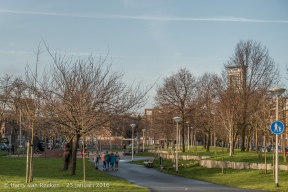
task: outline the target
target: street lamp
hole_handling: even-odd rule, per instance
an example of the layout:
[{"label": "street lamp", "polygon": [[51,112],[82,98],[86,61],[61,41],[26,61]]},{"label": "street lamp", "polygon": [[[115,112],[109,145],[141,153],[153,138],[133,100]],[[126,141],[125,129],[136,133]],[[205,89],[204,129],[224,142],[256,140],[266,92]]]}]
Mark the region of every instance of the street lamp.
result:
[{"label": "street lamp", "polygon": [[132,160],[133,162],[134,148],[134,129],[136,125],[137,124],[132,124],[130,125],[132,129]]},{"label": "street lamp", "polygon": [[174,117],[173,119],[176,123],[176,172],[178,172],[178,144],[179,146],[178,141],[178,124],[181,120],[181,118],[179,117]]},{"label": "street lamp", "polygon": [[109,139],[110,150],[112,150],[112,143],[111,142],[112,132],[110,132],[110,141]]},{"label": "street lamp", "polygon": [[[275,87],[277,88],[273,88],[268,91],[272,92],[270,93],[276,96],[276,121],[278,121],[278,98],[284,91],[285,93],[285,89],[283,88]],[[276,134],[276,144],[275,161],[275,182],[277,188],[278,186],[278,134]]]},{"label": "street lamp", "polygon": [[144,133],[146,129],[142,129],[143,133],[143,153],[144,151],[144,146],[145,140]]},{"label": "street lamp", "polygon": [[100,135],[99,148],[100,154],[102,151],[102,139],[103,135],[104,134]]},{"label": "street lamp", "polygon": [[[22,149],[22,135],[21,131],[22,133],[21,126],[21,108],[20,110],[20,114],[19,123],[20,133],[19,138],[20,136],[19,140],[20,138],[19,143],[20,144],[19,147],[20,148]],[[19,150],[18,149],[18,151],[19,151]]]}]

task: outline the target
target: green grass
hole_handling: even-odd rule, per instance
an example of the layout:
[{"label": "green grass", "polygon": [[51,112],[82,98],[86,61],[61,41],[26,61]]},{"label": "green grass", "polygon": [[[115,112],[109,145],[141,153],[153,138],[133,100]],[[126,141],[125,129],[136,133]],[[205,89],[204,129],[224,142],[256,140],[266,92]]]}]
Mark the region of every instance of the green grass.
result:
[{"label": "green grass", "polygon": [[[7,157],[8,151],[0,151],[0,191],[19,191],[20,187],[22,191],[49,191],[53,190],[58,191],[103,191],[107,192],[122,191],[149,191],[149,189],[134,185],[125,180],[103,173],[94,169],[91,162],[86,161],[86,182],[83,181],[82,164],[82,159],[78,159],[77,163],[76,176],[71,176],[68,171],[61,171],[62,162],[62,158],[34,158],[34,180],[29,187],[25,182],[25,168],[26,158],[22,157]],[[288,171],[279,171],[279,187],[275,188],[275,181],[272,170],[265,174],[263,170],[242,170],[224,169],[224,174],[222,174],[222,169],[214,169],[204,168],[198,165],[196,161],[191,161],[179,160],[179,169],[178,174],[174,169],[172,160],[163,159],[164,170],[160,168],[159,159],[156,157],[154,164],[155,168],[167,173],[214,183],[243,188],[257,189],[284,192],[288,192]],[[230,158],[226,148],[224,148],[224,161],[232,161],[256,163],[264,163],[264,153],[262,153],[262,161],[258,160],[259,154],[254,151],[248,152],[242,152],[238,149],[235,150],[235,154]],[[194,151],[194,148],[190,148],[190,152],[180,153],[178,155],[192,155],[209,156],[214,160],[222,160],[222,148],[217,148],[218,154],[214,155],[214,146],[210,152],[206,152],[205,147],[197,146],[197,155]],[[273,153],[267,153],[267,163],[273,163]],[[137,156],[158,156],[152,153],[145,152],[134,155]],[[279,164],[288,164],[283,162],[283,155],[279,153]],[[143,164],[143,161],[135,161],[132,163]],[[21,188],[19,184],[26,184],[25,188]],[[45,188],[39,184],[48,184]],[[57,185],[54,189],[50,184]],[[8,188],[4,188],[7,183]]]},{"label": "green grass", "polygon": [[0,156],[7,156],[9,153],[6,151],[0,151]]},{"label": "green grass", "polygon": [[[73,176],[69,174],[69,171],[63,171],[60,169],[62,165],[62,158],[44,158],[34,157],[34,180],[29,186],[25,182],[25,169],[26,157],[12,157],[0,156],[0,191],[19,191],[21,188],[21,191],[53,191],[103,191],[108,192],[123,191],[132,192],[136,191],[145,192],[150,191],[149,189],[135,185],[134,185],[127,181],[117,177],[114,177],[110,175],[94,169],[92,163],[87,160],[86,163],[86,181],[83,181],[83,168],[82,159],[77,159],[77,164],[76,175]],[[52,187],[53,184],[56,187]],[[21,186],[25,185],[25,187]]]},{"label": "green grass", "polygon": [[[264,152],[259,153],[261,152],[256,153],[255,151],[240,151],[240,149],[235,149],[235,152],[231,158],[228,153],[226,148],[223,149],[224,161],[240,162],[255,163],[264,163]],[[222,149],[221,147],[217,147],[217,154],[214,154],[214,147],[210,147],[210,152],[207,152],[205,148],[201,146],[197,146],[197,153],[194,152],[194,146],[190,148],[190,152],[187,152],[187,146],[186,149],[186,153],[180,152],[179,151],[179,155],[203,156],[210,156],[212,160],[222,161]],[[267,157],[267,163],[273,164],[273,154],[272,152],[268,152],[266,153]],[[288,165],[288,162],[283,162],[283,153],[279,153],[279,164],[282,165]],[[258,159],[260,154],[261,154],[262,158],[262,160]],[[288,155],[287,157],[287,161],[288,161]]]},{"label": "green grass", "polygon": [[[267,174],[264,173],[264,170],[244,170],[224,169],[224,174],[222,174],[222,169],[216,168],[211,169],[202,167],[196,161],[192,160],[179,160],[179,169],[178,174],[173,167],[173,163],[171,159],[163,159],[163,169],[160,168],[159,158],[155,158],[154,167],[166,173],[173,174],[185,177],[211,182],[213,183],[242,188],[256,189],[273,191],[288,192],[288,171],[283,171],[279,170],[279,187],[275,187],[275,181],[272,170],[268,170]],[[255,151],[247,152],[242,152],[239,150],[235,150],[233,157],[229,157],[229,155],[226,151],[224,154],[224,160],[227,161],[250,162],[257,163],[264,163],[264,153],[262,153],[263,156],[261,161],[258,160],[258,155]],[[179,153],[184,155],[195,155],[211,156],[211,159],[216,160],[221,160],[222,156],[221,148],[218,148],[218,153],[216,156],[214,153],[214,147],[212,151],[207,153],[203,147],[198,146],[197,151],[197,155],[193,152]],[[269,161],[273,161],[273,153],[267,153]],[[132,163],[143,165],[143,160],[141,161],[135,161]],[[281,155],[279,155],[279,163],[288,165],[281,160]],[[155,156],[154,154],[150,156]]]},{"label": "green grass", "polygon": [[150,156],[154,156],[154,153],[146,152],[142,152],[134,155],[137,156],[141,156],[139,157],[144,156],[144,157],[147,156],[145,157]]}]

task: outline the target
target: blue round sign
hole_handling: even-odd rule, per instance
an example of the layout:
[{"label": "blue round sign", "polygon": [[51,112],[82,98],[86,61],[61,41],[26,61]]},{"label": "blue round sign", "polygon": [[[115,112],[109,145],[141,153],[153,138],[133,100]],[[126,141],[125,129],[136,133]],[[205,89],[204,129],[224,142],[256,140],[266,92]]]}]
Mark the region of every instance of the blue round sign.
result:
[{"label": "blue round sign", "polygon": [[274,134],[281,134],[284,130],[284,124],[280,121],[275,121],[271,123],[270,128],[271,132]]}]

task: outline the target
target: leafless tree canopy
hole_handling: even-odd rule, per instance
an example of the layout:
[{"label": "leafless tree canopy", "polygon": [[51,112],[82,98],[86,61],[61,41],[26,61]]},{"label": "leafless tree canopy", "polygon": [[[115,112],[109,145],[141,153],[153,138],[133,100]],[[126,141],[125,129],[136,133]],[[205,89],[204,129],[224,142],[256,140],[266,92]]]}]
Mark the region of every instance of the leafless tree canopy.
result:
[{"label": "leafless tree canopy", "polygon": [[140,84],[129,86],[122,82],[123,72],[117,72],[113,71],[110,64],[107,65],[107,57],[97,60],[93,57],[89,56],[85,59],[78,59],[74,60],[73,57],[62,56],[59,52],[53,54],[46,45],[47,51],[53,60],[53,64],[50,69],[44,74],[43,81],[40,83],[42,91],[43,103],[45,106],[44,114],[52,120],[56,124],[64,126],[64,131],[71,139],[75,136],[72,155],[76,158],[74,152],[76,153],[79,138],[84,134],[86,134],[93,130],[102,129],[109,123],[110,117],[134,110],[144,106],[147,99],[147,93],[152,86],[145,90],[141,90]]},{"label": "leafless tree canopy", "polygon": [[[130,114],[145,106],[148,98],[147,93],[154,85],[141,89],[141,82],[128,85],[122,81],[125,72],[113,71],[112,64],[108,62],[107,56],[96,58],[91,55],[83,59],[51,51],[46,44],[43,52],[41,48],[41,42],[36,53],[36,66],[35,71],[27,65],[24,78],[7,75],[0,79],[0,122],[10,119],[14,120],[15,129],[20,130],[18,120],[21,115],[22,120],[21,125],[24,129],[27,140],[31,139],[42,131],[47,135],[63,135],[71,147],[65,157],[66,163],[72,161],[71,174],[75,174],[77,149],[80,137],[93,133],[97,135],[105,131],[110,134],[115,133],[127,137],[131,136],[129,125],[132,118]],[[269,50],[259,42],[249,40],[240,42],[235,46],[235,51],[225,64],[221,77],[211,73],[205,73],[197,78],[186,68],[182,68],[178,71],[163,79],[163,83],[157,87],[157,92],[154,98],[155,104],[152,110],[154,115],[147,115],[133,119],[137,125],[135,134],[141,135],[142,128],[146,128],[146,134],[150,133],[155,137],[168,140],[175,138],[175,133],[173,117],[178,116],[182,118],[180,125],[182,151],[185,152],[184,137],[187,132],[187,122],[193,129],[194,142],[203,141],[208,152],[212,136],[223,141],[229,139],[230,155],[232,155],[237,139],[240,143],[243,151],[246,143],[252,143],[252,137],[257,139],[259,134],[269,135],[263,128],[268,125],[271,118],[271,109],[272,97],[268,93],[269,89],[279,83],[279,71],[272,58],[269,54]],[[52,61],[51,66],[44,71],[43,75],[39,76],[38,67],[41,56],[47,52]],[[286,94],[285,101],[280,99],[282,107],[286,106]],[[286,115],[281,114],[280,118],[285,119]],[[62,168],[67,169],[68,163]]]},{"label": "leafless tree canopy", "polygon": [[[236,45],[235,52],[225,65],[225,69],[228,70],[232,68],[238,69],[240,74],[240,78],[238,79],[239,83],[237,87],[234,87],[237,97],[240,96],[239,100],[241,113],[240,118],[237,123],[238,124],[238,128],[241,133],[242,139],[242,143],[244,143],[247,128],[250,122],[249,117],[252,116],[255,106],[257,109],[257,103],[253,102],[254,99],[258,98],[259,94],[262,95],[266,94],[269,88],[274,85],[279,81],[279,74],[278,69],[275,64],[273,59],[270,57],[268,49],[260,43],[250,40],[246,41],[241,41]],[[226,85],[229,85],[229,75],[227,76],[227,71],[223,71],[223,79],[226,79]],[[242,145],[242,150],[244,150],[244,145]],[[232,89],[229,86],[228,89]],[[231,94],[235,94],[230,91]]]},{"label": "leafless tree canopy", "polygon": [[[177,73],[173,73],[170,77],[164,78],[164,82],[163,85],[157,88],[157,93],[155,97],[154,98],[156,105],[163,107],[170,108],[174,109],[175,113],[176,114],[181,117],[183,122],[185,122],[185,117],[192,111],[190,110],[187,111],[189,104],[191,104],[195,96],[196,84],[196,78],[185,68],[181,68]],[[181,133],[182,137],[182,151],[184,152],[185,151],[184,140],[184,129],[185,123],[182,123],[182,129]]]},{"label": "leafless tree canopy", "polygon": [[192,101],[194,94],[196,82],[196,79],[186,68],[182,69],[182,68],[176,73],[171,73],[173,74],[169,77],[165,78],[164,79],[163,85],[157,88],[157,95],[155,96],[155,100],[157,104],[162,105],[166,105],[168,104],[176,108],[182,108],[187,105]]},{"label": "leafless tree canopy", "polygon": [[[264,89],[268,89],[272,85],[279,81],[279,72],[277,67],[273,59],[269,54],[269,50],[259,42],[249,40],[247,41],[240,41],[236,46],[234,54],[230,58],[225,65],[225,68],[230,67],[236,67],[240,68],[243,72],[243,80],[241,88],[244,90],[241,90],[245,92],[248,90],[251,94],[257,91]],[[227,72],[225,72],[225,77],[227,77]]]},{"label": "leafless tree canopy", "polygon": [[196,108],[195,110],[196,112],[193,119],[197,121],[205,135],[205,141],[207,141],[203,144],[206,146],[207,151],[211,150],[210,149],[211,139],[211,135],[213,132],[214,125],[215,123],[214,118],[216,111],[216,102],[218,102],[217,97],[217,91],[216,82],[218,78],[219,77],[215,74],[209,73],[204,73],[204,75],[200,76],[197,81],[197,98],[195,103],[197,107]]}]

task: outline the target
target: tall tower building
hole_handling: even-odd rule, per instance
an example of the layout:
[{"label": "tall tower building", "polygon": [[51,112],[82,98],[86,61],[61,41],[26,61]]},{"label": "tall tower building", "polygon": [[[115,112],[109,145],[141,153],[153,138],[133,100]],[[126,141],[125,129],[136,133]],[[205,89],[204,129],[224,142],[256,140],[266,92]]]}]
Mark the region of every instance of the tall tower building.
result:
[{"label": "tall tower building", "polygon": [[227,67],[226,67],[228,71],[228,87],[232,87],[237,90],[239,90],[241,88],[241,84],[243,81],[243,69],[241,67],[237,66],[229,66]]}]

